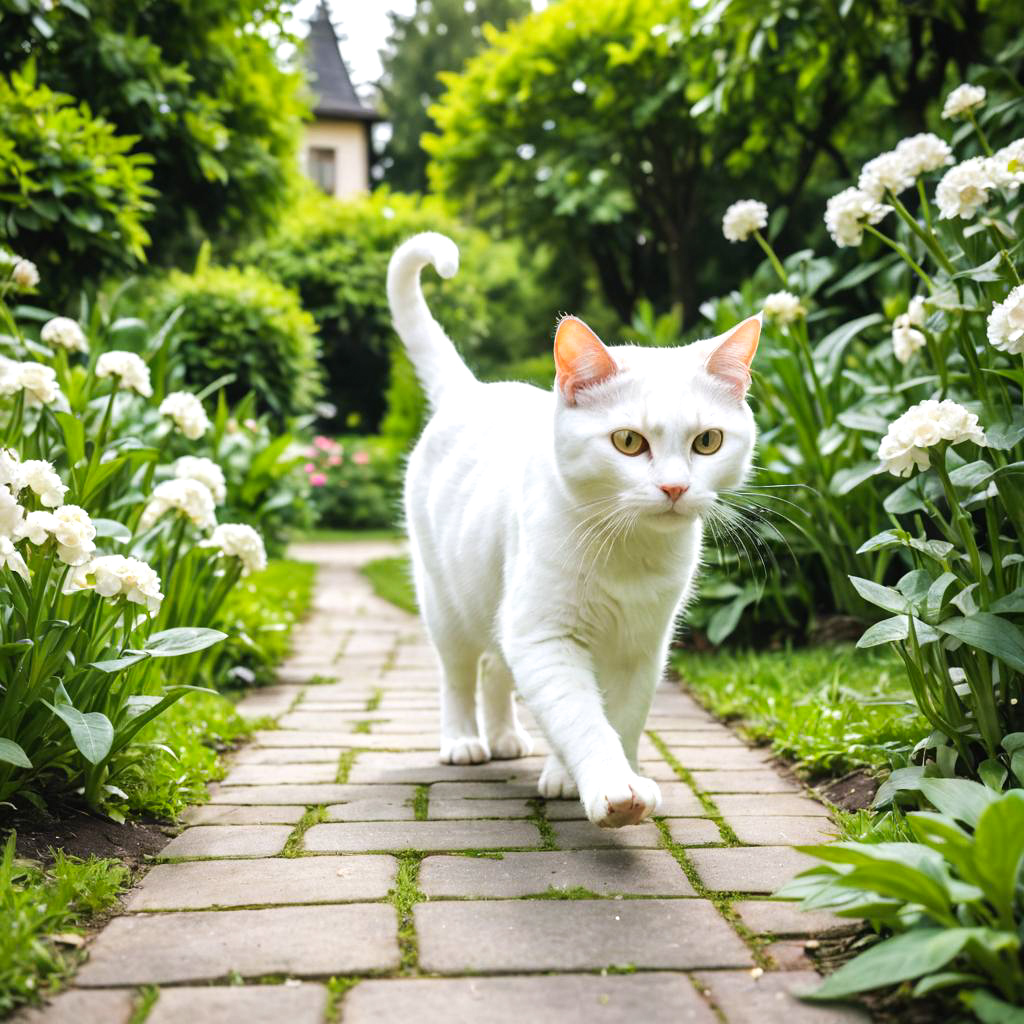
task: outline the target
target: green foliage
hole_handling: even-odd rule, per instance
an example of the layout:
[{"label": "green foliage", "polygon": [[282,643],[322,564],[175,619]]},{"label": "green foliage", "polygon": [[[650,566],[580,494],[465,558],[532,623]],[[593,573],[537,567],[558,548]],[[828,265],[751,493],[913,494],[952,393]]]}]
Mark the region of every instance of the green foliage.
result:
[{"label": "green foliage", "polygon": [[374,560],[363,566],[361,571],[369,580],[376,594],[386,600],[412,614],[417,614],[418,610],[410,565],[408,557],[402,556]]},{"label": "green foliage", "polygon": [[887,652],[864,653],[849,647],[816,647],[796,650],[749,653],[676,653],[672,664],[699,699],[719,717],[737,720],[752,738],[770,742],[775,751],[804,765],[812,774],[838,774],[863,766],[886,767],[895,759],[904,764],[925,723],[915,710],[898,660]]},{"label": "green foliage", "polygon": [[1015,791],[1000,795],[985,786],[964,780],[932,779],[921,785],[932,810],[910,813],[906,820],[917,842],[867,844],[846,842],[827,847],[804,848],[824,862],[800,874],[779,895],[802,898],[804,909],[828,909],[842,916],[865,919],[885,937],[827,978],[811,997],[817,1000],[838,999],[915,980],[914,997],[957,988],[959,1001],[984,1023],[1013,1020],[1024,999],[1024,969],[1020,956],[1020,931],[1024,918],[1020,884],[1024,858],[1024,792]]},{"label": "green foliage", "polygon": [[442,90],[438,74],[460,70],[465,61],[484,45],[482,25],[491,24],[501,28],[511,19],[527,14],[531,9],[529,0],[480,0],[474,5],[466,5],[463,0],[419,0],[409,15],[391,12],[391,29],[383,57],[383,77],[378,84],[386,116],[398,128],[387,141],[381,160],[384,180],[391,188],[402,191],[425,191],[427,186],[427,157],[420,145],[420,137],[432,127],[426,108],[437,100]]},{"label": "green foliage", "polygon": [[466,358],[481,368],[534,350],[538,338],[547,339],[559,307],[540,286],[545,265],[542,253],[527,260],[517,243],[501,242],[457,222],[439,198],[400,195],[381,188],[368,197],[341,202],[308,190],[281,223],[277,233],[251,250],[250,257],[261,268],[301,296],[303,306],[314,316],[319,330],[328,395],[339,407],[349,430],[375,431],[384,415],[384,398],[394,337],[385,291],[386,266],[396,246],[417,231],[434,230],[450,235],[461,247],[460,269],[456,280],[443,285],[429,269],[423,276],[427,300]]},{"label": "green foliage", "polygon": [[15,858],[15,836],[12,832],[5,842],[0,860],[0,917],[5,925],[0,930],[0,1014],[7,1015],[22,1003],[37,1003],[73,970],[79,959],[74,937],[82,935],[84,925],[90,917],[111,907],[127,886],[128,870],[119,861],[93,857],[83,860],[54,850],[54,862],[47,868],[35,862]]},{"label": "green foliage", "polygon": [[22,70],[0,78],[0,203],[4,212],[1,231],[22,256],[32,259],[39,267],[49,293],[74,294],[84,280],[128,269],[142,261],[149,238],[144,226],[155,192],[149,185],[151,158],[133,150],[136,138],[118,134],[112,124],[92,114],[87,105],[36,81],[36,66],[30,61]]},{"label": "green foliage", "polygon": [[385,395],[386,411],[380,425],[381,436],[396,439],[408,448],[418,438],[428,414],[426,399],[414,369],[403,346],[393,346],[390,356],[390,369],[387,388]]},{"label": "green foliage", "polygon": [[[280,66],[276,53],[287,8],[276,0],[212,0],[184,5],[177,0],[150,0],[127,11],[121,0],[93,0],[49,5],[16,0],[0,5],[0,73],[19,69],[28,54],[35,60],[39,84],[74,97],[111,125],[152,163],[155,207],[147,225],[153,239],[152,258],[160,264],[190,261],[203,238],[210,238],[225,252],[232,252],[240,240],[258,236],[274,219],[297,171],[296,149],[301,117],[306,112],[300,73]],[[66,256],[60,232],[53,232],[28,256]],[[80,171],[69,162],[66,172],[46,183],[59,201],[59,189],[73,188]],[[83,279],[94,279],[103,266],[82,264]]]},{"label": "green foliage", "polygon": [[258,413],[267,413],[279,431],[291,417],[311,412],[320,390],[317,366],[318,349],[313,318],[303,310],[295,293],[254,268],[200,266],[194,274],[173,271],[161,288],[156,304],[156,315],[162,318],[179,307],[183,308],[175,330],[177,350],[189,380],[201,388],[227,375],[235,375],[224,391],[230,401],[240,401],[251,392]]}]

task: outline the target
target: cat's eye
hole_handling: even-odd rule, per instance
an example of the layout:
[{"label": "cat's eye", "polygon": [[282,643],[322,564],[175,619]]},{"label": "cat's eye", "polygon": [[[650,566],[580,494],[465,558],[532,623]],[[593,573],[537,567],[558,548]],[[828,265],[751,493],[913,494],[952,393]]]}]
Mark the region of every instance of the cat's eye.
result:
[{"label": "cat's eye", "polygon": [[635,431],[627,428],[615,431],[611,436],[612,443],[619,452],[628,456],[637,456],[650,449],[647,441],[642,435]]},{"label": "cat's eye", "polygon": [[723,440],[723,434],[721,430],[713,428],[703,432],[696,437],[693,443],[693,450],[699,454],[704,455],[710,455],[718,451],[722,444]]}]

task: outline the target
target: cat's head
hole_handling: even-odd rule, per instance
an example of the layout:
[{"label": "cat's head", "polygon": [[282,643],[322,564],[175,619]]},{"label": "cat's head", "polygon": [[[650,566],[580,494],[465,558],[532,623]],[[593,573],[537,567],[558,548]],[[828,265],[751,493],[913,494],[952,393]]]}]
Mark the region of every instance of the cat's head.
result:
[{"label": "cat's head", "polygon": [[678,348],[608,347],[581,320],[568,316],[558,323],[554,346],[556,369],[555,457],[563,479],[577,503],[596,510],[606,507],[658,528],[669,529],[708,512],[720,493],[740,485],[749,472],[756,439],[755,422],[745,398],[750,381],[749,369],[760,336],[761,318],[757,316],[745,320],[726,334]]}]

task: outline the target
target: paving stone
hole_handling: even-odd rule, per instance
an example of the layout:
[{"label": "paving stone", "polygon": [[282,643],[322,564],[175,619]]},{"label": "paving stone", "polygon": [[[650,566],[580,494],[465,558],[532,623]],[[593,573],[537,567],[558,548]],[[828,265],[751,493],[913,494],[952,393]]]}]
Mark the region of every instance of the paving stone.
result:
[{"label": "paving stone", "polygon": [[792,816],[814,815],[828,817],[829,812],[823,805],[806,796],[793,793],[780,793],[782,794],[738,795],[723,794],[714,796],[714,803],[728,822],[734,816],[771,816],[775,815]]},{"label": "paving stone", "polygon": [[374,752],[361,755],[348,778],[354,783],[376,781],[390,783],[410,783],[421,784],[450,781],[495,781],[516,779],[521,782],[526,775],[539,777],[545,759],[538,757],[492,761],[477,765],[454,765],[441,763],[436,752],[405,752],[399,755]]},{"label": "paving stone", "polygon": [[798,794],[803,791],[799,786],[769,769],[763,770],[744,770],[696,771],[692,772],[694,782],[698,789],[710,793],[754,793],[758,794],[781,793],[791,793]]},{"label": "paving stone", "polygon": [[249,857],[274,855],[281,852],[292,830],[291,826],[263,825],[212,826],[200,825],[188,828],[172,840],[161,852],[160,856],[165,858],[180,857]]},{"label": "paving stone", "polygon": [[856,1008],[802,1002],[792,993],[805,992],[817,987],[821,980],[816,973],[807,971],[787,972],[767,972],[755,979],[747,972],[722,972],[696,974],[697,981],[710,995],[730,1024],[765,1024],[776,1021],[784,1021],[789,1024],[866,1024],[871,1018]]},{"label": "paving stone", "polygon": [[662,714],[655,712],[649,716],[645,725],[645,729],[654,732],[660,736],[667,731],[704,731],[714,728],[720,724],[711,716],[706,714]]},{"label": "paving stone", "polygon": [[345,737],[352,736],[351,729],[357,720],[353,719],[345,730],[327,731],[312,731],[306,732],[295,729],[283,729],[275,731],[258,732],[254,736],[255,750],[282,748],[301,750],[310,750],[317,747],[329,748],[339,752],[349,746]]},{"label": "paving stone", "polygon": [[42,1007],[23,1009],[12,1018],[12,1024],[128,1024],[132,1016],[136,995],[133,990],[118,989],[95,991],[72,989],[57,994]]},{"label": "paving stone", "polygon": [[674,818],[669,820],[668,825],[670,833],[674,842],[685,847],[715,845],[723,842],[719,828],[714,821],[704,818]]},{"label": "paving stone", "polygon": [[412,785],[398,785],[354,786],[350,784],[314,784],[308,785],[256,786],[220,786],[211,793],[211,803],[242,804],[295,804],[304,806],[345,802],[354,799],[363,799],[371,796],[397,800],[412,799],[416,788]]},{"label": "paving stone", "polygon": [[738,839],[743,843],[753,845],[811,845],[834,841],[837,835],[837,828],[830,821],[819,816],[776,816],[759,818],[751,816],[743,817],[734,816],[730,824]]},{"label": "paving stone", "polygon": [[688,855],[704,885],[710,890],[744,892],[773,893],[802,870],[813,865],[815,860],[788,847],[759,846],[746,848],[694,849]]},{"label": "paving stone", "polygon": [[763,769],[772,756],[769,752],[761,750],[753,750],[743,747],[729,746],[721,747],[710,745],[701,747],[689,746],[682,746],[672,749],[672,754],[683,767],[691,771],[750,771]]},{"label": "paving stone", "polygon": [[781,971],[815,971],[814,961],[808,956],[805,946],[806,939],[783,939],[769,943],[763,950]]},{"label": "paving stone", "polygon": [[325,986],[309,983],[300,984],[244,986],[169,987],[161,990],[156,1004],[146,1019],[147,1024],[235,1024],[243,1020],[247,1024],[280,1024],[283,1020],[293,1024],[320,1024],[326,1013],[328,994]]},{"label": "paving stone", "polygon": [[677,862],[666,851],[625,849],[559,852],[504,853],[500,859],[451,856],[433,856],[423,859],[419,877],[419,886],[428,897],[512,898],[580,887],[601,895],[694,896],[694,891]]},{"label": "paving stone", "polygon": [[208,804],[188,808],[183,815],[186,822],[193,825],[245,825],[286,824],[293,825],[298,822],[304,812],[304,808],[298,805],[238,806],[219,804]]},{"label": "paving stone", "polygon": [[245,861],[203,861],[156,865],[147,874],[128,900],[128,911],[201,909],[266,904],[348,902],[384,899],[394,879],[398,863],[390,856],[356,856],[345,857],[276,858]]},{"label": "paving stone", "polygon": [[592,824],[587,820],[558,822],[553,825],[557,846],[562,849],[611,848],[639,847],[644,848],[661,848],[661,835],[654,823],[646,822],[621,828],[602,828]]},{"label": "paving stone", "polygon": [[750,931],[760,934],[772,934],[780,937],[811,936],[827,933],[852,931],[856,929],[858,922],[821,910],[802,911],[797,903],[782,901],[758,900],[739,900],[731,904]]},{"label": "paving stone", "polygon": [[333,747],[284,747],[280,748],[248,747],[234,755],[232,759],[233,765],[265,765],[323,763],[330,763],[336,766],[344,747],[344,743]]},{"label": "paving stone", "polygon": [[319,852],[348,852],[409,849],[431,851],[537,847],[541,841],[537,828],[528,821],[469,821],[454,823],[437,821],[407,822],[370,821],[339,824],[318,824],[309,829],[304,838],[305,850]]},{"label": "paving stone", "polygon": [[418,729],[437,729],[438,713],[434,711],[413,712],[409,710],[398,712],[372,711],[354,711],[342,713],[328,712],[309,712],[298,710],[282,716],[279,722],[281,729],[291,732],[336,733],[350,733],[356,723],[367,721],[376,722],[400,719],[406,726],[402,732],[412,732]]},{"label": "paving stone", "polygon": [[715,1024],[716,1018],[685,974],[665,973],[627,976],[557,975],[534,977],[496,977],[484,978],[375,980],[361,982],[346,995],[343,1005],[344,1024],[382,1024],[389,1021],[415,1021],[419,1024],[450,1024],[482,1020],[490,1024],[589,1024],[621,1024],[628,1021],[641,1021],[645,1024]]},{"label": "paving stone", "polygon": [[433,902],[417,904],[414,911],[421,969],[429,972],[582,970],[631,965],[640,968],[690,969],[701,967],[751,966],[750,953],[708,900],[651,900],[592,900],[572,901],[530,900]]},{"label": "paving stone", "polygon": [[658,732],[658,736],[674,754],[678,747],[702,747],[707,746],[722,747],[745,748],[745,743],[730,730],[723,726],[709,727],[690,730],[663,730]]},{"label": "paving stone", "polygon": [[349,822],[368,821],[411,821],[415,819],[415,812],[411,800],[392,800],[369,798],[327,806],[327,821],[345,821]]},{"label": "paving stone", "polygon": [[337,763],[319,763],[258,765],[243,765],[234,767],[223,780],[223,785],[245,785],[334,783],[337,773]]},{"label": "paving stone", "polygon": [[[659,786],[662,796],[662,803],[658,811],[658,817],[701,817],[707,813],[697,796],[686,783],[659,780]],[[548,800],[544,802],[546,816],[550,821],[563,820],[581,820],[586,818],[586,814],[578,799],[572,800]],[[438,787],[432,787],[432,791]]]},{"label": "paving stone", "polygon": [[87,986],[160,984],[221,979],[233,971],[247,978],[279,973],[304,977],[393,969],[399,965],[395,909],[385,904],[349,904],[332,906],[285,907],[255,910],[207,911],[117,917],[111,921],[90,946],[90,958],[76,977],[76,985]]},{"label": "paving stone", "polygon": [[526,800],[502,799],[442,799],[430,799],[428,807],[428,818],[434,820],[470,819],[477,818],[529,818],[535,812]]},{"label": "paving stone", "polygon": [[[538,797],[536,783],[477,782],[443,782],[432,784],[429,791],[430,799],[529,799]],[[552,806],[550,800],[546,806]]]}]

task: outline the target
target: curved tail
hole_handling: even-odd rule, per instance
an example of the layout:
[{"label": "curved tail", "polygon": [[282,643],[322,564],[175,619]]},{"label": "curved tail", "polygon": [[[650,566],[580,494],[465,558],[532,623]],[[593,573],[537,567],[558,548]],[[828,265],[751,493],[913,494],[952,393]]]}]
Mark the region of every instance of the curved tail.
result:
[{"label": "curved tail", "polygon": [[405,242],[397,249],[390,260],[387,277],[387,291],[394,327],[405,345],[416,372],[427,394],[431,407],[436,408],[444,394],[475,379],[457,352],[452,342],[431,314],[420,287],[420,271],[430,263],[442,278],[452,278],[458,269],[459,255],[457,246],[449,237],[433,232],[417,234]]}]

